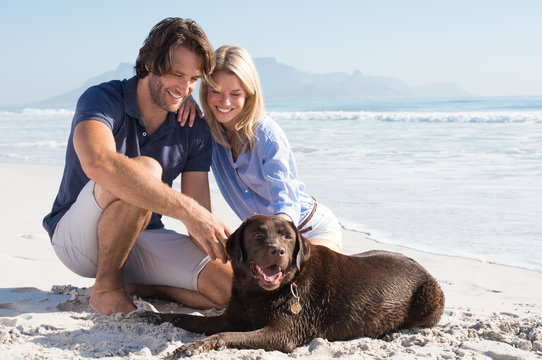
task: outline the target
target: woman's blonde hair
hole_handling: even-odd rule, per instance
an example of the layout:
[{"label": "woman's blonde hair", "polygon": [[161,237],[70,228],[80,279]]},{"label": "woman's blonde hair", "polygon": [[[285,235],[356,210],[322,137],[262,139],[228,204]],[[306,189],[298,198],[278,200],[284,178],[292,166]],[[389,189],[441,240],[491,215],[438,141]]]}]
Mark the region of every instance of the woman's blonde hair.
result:
[{"label": "woman's blonde hair", "polygon": [[[222,46],[215,51],[216,63],[213,73],[220,71],[235,75],[238,77],[242,84],[246,93],[246,97],[244,107],[235,120],[236,124],[235,126],[237,139],[232,150],[237,154],[253,150],[256,138],[255,131],[260,122],[264,112],[264,107],[263,98],[258,73],[251,57],[246,49],[236,46]],[[207,94],[210,89],[216,89],[220,90],[216,84],[211,83],[212,80],[207,81],[203,79],[200,89],[200,101],[204,112],[207,124],[215,140],[220,144],[227,147],[231,147],[227,140],[223,139],[223,133],[224,129],[214,116],[207,101]]]}]

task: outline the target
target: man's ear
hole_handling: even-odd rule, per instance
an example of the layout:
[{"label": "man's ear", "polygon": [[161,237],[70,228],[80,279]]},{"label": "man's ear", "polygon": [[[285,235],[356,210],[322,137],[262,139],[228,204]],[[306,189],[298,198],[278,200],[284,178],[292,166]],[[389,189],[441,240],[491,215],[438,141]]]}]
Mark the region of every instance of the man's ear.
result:
[{"label": "man's ear", "polygon": [[302,265],[306,262],[309,257],[310,253],[310,248],[307,239],[303,236],[300,233],[296,226],[292,223],[291,223],[294,230],[296,234],[296,242],[293,256],[296,260],[296,263],[298,270],[301,270]]},{"label": "man's ear", "polygon": [[244,231],[247,223],[245,220],[235,231],[232,235],[228,238],[226,246],[226,254],[231,258],[232,263],[241,263],[243,260],[244,247],[243,242],[243,237]]}]

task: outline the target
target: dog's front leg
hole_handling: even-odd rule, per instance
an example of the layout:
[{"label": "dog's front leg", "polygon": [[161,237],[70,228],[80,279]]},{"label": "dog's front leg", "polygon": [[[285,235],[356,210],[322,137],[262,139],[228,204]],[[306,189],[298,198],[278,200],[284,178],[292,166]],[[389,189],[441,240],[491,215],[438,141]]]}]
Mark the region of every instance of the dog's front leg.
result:
[{"label": "dog's front leg", "polygon": [[145,321],[156,325],[168,322],[173,324],[174,326],[179,327],[192,332],[210,335],[231,330],[230,322],[222,315],[209,317],[184,314],[168,313],[142,312],[144,313],[135,313],[132,317],[137,320]]},{"label": "dog's front leg", "polygon": [[248,332],[229,332],[219,333],[208,337],[182,346],[175,351],[175,356],[191,356],[213,350],[219,350],[227,348],[248,349],[263,349],[267,351],[273,351],[275,350],[288,353],[292,351],[298,346],[302,344],[296,337],[294,332],[290,329],[274,329],[270,327]]}]

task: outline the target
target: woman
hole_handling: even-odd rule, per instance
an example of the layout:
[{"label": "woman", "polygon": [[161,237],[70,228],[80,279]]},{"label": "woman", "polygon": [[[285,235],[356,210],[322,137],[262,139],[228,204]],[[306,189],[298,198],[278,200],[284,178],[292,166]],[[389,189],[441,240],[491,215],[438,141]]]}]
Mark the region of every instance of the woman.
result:
[{"label": "woman", "polygon": [[265,114],[262,94],[257,71],[249,54],[245,49],[234,46],[223,46],[216,50],[216,66],[211,77],[213,82],[202,82],[200,90],[200,99],[207,123],[214,139],[212,169],[220,190],[229,205],[239,217],[243,220],[255,214],[274,215],[293,221],[298,227],[301,233],[314,244],[324,245],[336,251],[341,251],[342,245],[341,227],[331,211],[304,191],[304,184],[298,180],[296,163],[288,141],[282,129],[269,117]]}]

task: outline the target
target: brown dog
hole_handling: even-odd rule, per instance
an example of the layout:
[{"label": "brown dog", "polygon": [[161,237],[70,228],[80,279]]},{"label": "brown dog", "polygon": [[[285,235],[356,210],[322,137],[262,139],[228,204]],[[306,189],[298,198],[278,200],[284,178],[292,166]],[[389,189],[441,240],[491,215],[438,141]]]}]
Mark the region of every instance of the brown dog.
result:
[{"label": "brown dog", "polygon": [[221,316],[206,317],[167,313],[162,314],[149,312],[137,316],[153,323],[170,322],[189,331],[213,335],[186,345],[176,350],[175,355],[191,355],[215,349],[234,348],[277,350],[288,352],[319,337],[331,340],[346,340],[365,336],[377,338],[397,329],[426,326],[431,327],[438,323],[444,307],[444,296],[437,282],[426,270],[413,260],[400,254],[382,251],[371,251],[351,256],[340,254],[325,247],[312,245],[299,233],[293,224],[280,218],[257,215],[244,222],[227,241],[227,252],[231,259],[234,275],[231,301]]}]

